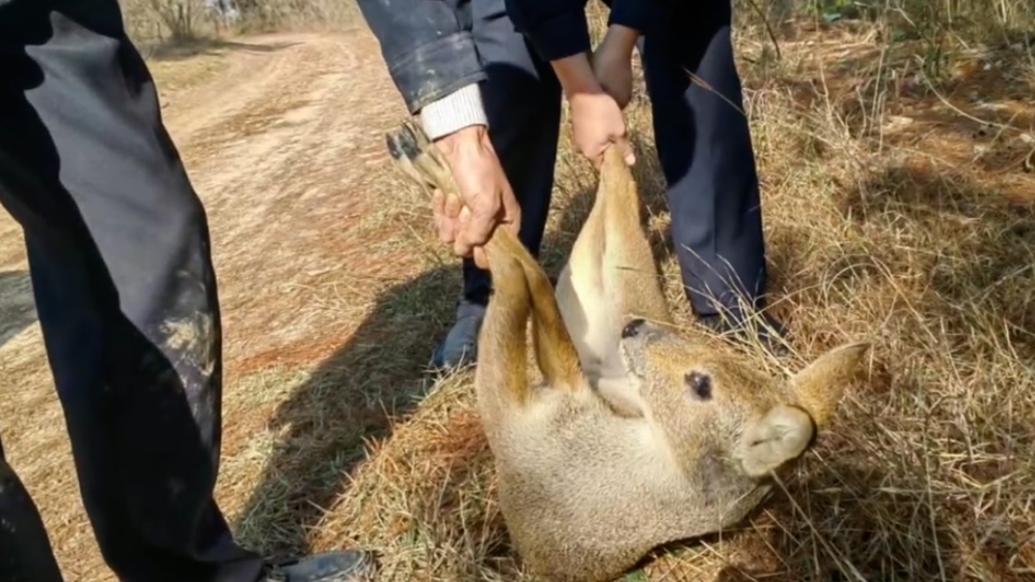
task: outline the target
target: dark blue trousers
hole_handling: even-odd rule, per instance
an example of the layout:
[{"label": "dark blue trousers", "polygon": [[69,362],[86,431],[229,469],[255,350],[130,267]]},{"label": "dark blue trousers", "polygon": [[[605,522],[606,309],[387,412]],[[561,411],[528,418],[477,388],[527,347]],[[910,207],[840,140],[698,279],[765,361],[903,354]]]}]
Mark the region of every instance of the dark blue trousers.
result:
[{"label": "dark blue trousers", "polygon": [[[212,496],[219,458],[221,355],[219,312],[205,214],[160,119],[154,86],[142,59],[126,37],[116,0],[12,0],[0,3],[0,201],[24,229],[38,316],[70,437],[83,500],[104,557],[121,580],[137,582],[211,581],[254,582],[262,566],[260,559],[236,546]],[[60,579],[37,511],[0,449],[0,581],[52,582]]]},{"label": "dark blue trousers", "polygon": [[[704,0],[696,2],[677,2],[664,28],[646,37],[640,45],[653,114],[658,153],[668,186],[667,197],[672,217],[672,235],[687,292],[696,314],[716,314],[722,306],[737,313],[741,301],[757,307],[766,277],[762,223],[755,163],[730,36],[731,15],[730,0]],[[489,73],[483,89],[491,136],[523,209],[521,238],[532,251],[537,253],[543,235],[553,181],[560,106],[560,88],[548,64],[538,59],[506,16],[502,0],[474,1],[474,32],[480,55]],[[469,301],[485,303],[491,285],[488,273],[464,263],[464,296]]]},{"label": "dark blue trousers", "polygon": [[[503,0],[476,0],[472,2],[473,22],[473,36],[488,78],[482,85],[482,95],[490,128],[490,137],[522,208],[522,220],[519,236],[534,255],[539,251],[549,210],[559,134],[561,93],[560,85],[549,64],[535,56],[523,36],[515,32],[513,24],[507,15]],[[483,305],[487,303],[491,287],[489,272],[476,267],[472,260],[464,260],[464,299]]]}]

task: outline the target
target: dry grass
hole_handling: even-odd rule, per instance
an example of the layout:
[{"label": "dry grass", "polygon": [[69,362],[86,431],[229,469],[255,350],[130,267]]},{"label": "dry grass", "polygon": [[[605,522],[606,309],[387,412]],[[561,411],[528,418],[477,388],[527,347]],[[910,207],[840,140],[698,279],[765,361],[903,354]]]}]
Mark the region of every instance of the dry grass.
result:
[{"label": "dry grass", "polygon": [[[952,146],[961,126],[983,131],[987,126],[966,120],[959,126],[916,115],[917,132],[898,134],[889,129],[911,98],[945,117],[961,118],[934,93],[951,90],[953,79],[913,97],[889,93],[893,84],[864,77],[870,70],[860,62],[829,69],[847,38],[880,55],[882,46],[867,32],[803,31],[778,63],[761,59],[761,43],[742,41],[753,131],[764,185],[764,206],[772,272],[773,310],[792,327],[792,361],[761,363],[792,368],[841,341],[871,337],[877,344],[872,382],[847,398],[837,422],[789,481],[741,529],[664,550],[632,578],[659,580],[1026,580],[1035,576],[1035,411],[1035,218],[1023,197],[1035,181],[1018,166],[1010,170],[1016,192],[998,188],[996,171],[978,163],[960,163]],[[517,579],[524,577],[508,545],[494,496],[490,457],[476,421],[469,376],[442,379],[411,415],[396,420],[394,435],[371,445],[369,455],[310,535],[318,548],[358,544],[381,552],[387,580]],[[584,216],[594,179],[565,145],[545,260],[556,268]],[[641,182],[653,212],[651,223],[671,299],[683,306],[676,265],[664,248],[668,220],[651,151],[649,115],[640,97],[630,115],[641,145]],[[1021,143],[1033,127],[1017,124],[1016,117],[992,122],[1005,126],[993,146]],[[884,67],[901,71],[909,61],[887,53]],[[964,134],[972,143],[993,140]],[[683,323],[692,322],[682,306]]]}]

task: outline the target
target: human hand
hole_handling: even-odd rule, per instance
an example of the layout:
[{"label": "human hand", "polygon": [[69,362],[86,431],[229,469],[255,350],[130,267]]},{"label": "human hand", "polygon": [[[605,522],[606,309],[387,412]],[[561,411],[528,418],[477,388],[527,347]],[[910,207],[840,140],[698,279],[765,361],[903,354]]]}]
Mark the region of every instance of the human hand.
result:
[{"label": "human hand", "polygon": [[592,67],[595,75],[603,90],[613,98],[620,108],[624,109],[631,100],[633,91],[632,55],[639,33],[634,29],[619,25],[612,25],[608,30],[603,40],[593,53],[592,60]]},{"label": "human hand", "polygon": [[516,233],[520,225],[520,208],[492,145],[485,126],[478,125],[466,127],[436,140],[436,144],[448,162],[459,191],[460,198],[437,191],[433,199],[433,209],[440,240],[453,245],[454,253],[460,256],[472,256],[479,267],[485,268],[487,264],[482,246],[487,243],[498,224],[511,229]]},{"label": "human hand", "polygon": [[595,75],[589,60],[585,54],[580,54],[553,61],[552,65],[557,73],[571,106],[571,117],[576,148],[599,167],[603,160],[603,154],[607,147],[616,146],[623,151],[626,162],[631,165],[636,161],[627,139],[625,122],[617,102],[602,88]]},{"label": "human hand", "polygon": [[596,93],[578,93],[569,97],[574,138],[575,145],[582,154],[593,162],[598,167],[602,164],[605,150],[609,147],[617,147],[622,151],[625,162],[631,166],[635,163],[635,158],[627,137],[625,122],[621,110],[615,100],[604,91]]}]

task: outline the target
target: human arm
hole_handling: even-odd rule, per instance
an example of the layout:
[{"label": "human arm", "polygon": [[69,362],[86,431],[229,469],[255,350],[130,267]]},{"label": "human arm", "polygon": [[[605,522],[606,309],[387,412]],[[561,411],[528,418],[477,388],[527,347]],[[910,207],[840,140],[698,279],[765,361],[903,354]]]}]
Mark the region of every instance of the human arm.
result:
[{"label": "human arm", "polygon": [[622,149],[627,163],[631,165],[636,161],[627,139],[625,122],[620,107],[613,97],[606,92],[596,76],[589,58],[584,52],[551,62],[571,106],[571,115],[574,143],[579,151],[598,166],[602,163],[604,150],[613,145]]},{"label": "human arm", "polygon": [[479,60],[471,30],[471,15],[470,0],[359,0],[359,6],[365,19],[379,41],[382,53],[392,79],[402,95],[410,112],[416,113],[429,104],[443,98],[468,85],[482,81],[487,77]]},{"label": "human arm", "polygon": [[[539,56],[548,61],[554,61],[590,50],[590,40],[585,11],[585,0],[506,0],[507,9],[516,29],[528,38]],[[609,46],[620,47],[631,56],[632,48],[640,35],[652,33],[662,27],[667,11],[666,6],[674,0],[612,0],[608,23],[609,31],[605,41]]]},{"label": "human arm", "polygon": [[639,31],[620,24],[611,24],[603,40],[593,53],[592,60],[592,68],[603,90],[614,98],[620,108],[624,109],[631,100],[633,75],[631,63],[633,51],[640,35]]},{"label": "human arm", "polygon": [[484,265],[484,260],[477,248],[488,240],[498,223],[516,230],[520,223],[520,210],[488,136],[486,119],[477,82],[485,78],[470,31],[470,0],[360,0],[360,6],[368,23],[378,39],[390,73],[411,112],[419,116],[425,130],[443,153],[456,179],[462,200],[450,199],[436,192],[433,207],[436,225],[440,239],[453,245],[454,252],[463,256],[474,254],[475,261]]},{"label": "human arm", "polygon": [[663,26],[667,13],[666,0],[613,0],[607,31],[603,40],[593,53],[593,68],[602,86],[618,103],[624,109],[632,98],[632,70],[631,63],[634,48],[641,36],[657,33]]},{"label": "human arm", "polygon": [[[602,162],[603,152],[611,143],[625,149],[627,162],[634,163],[634,157],[626,139],[626,130],[620,107],[607,89],[622,85],[620,81],[611,81],[606,88],[598,79],[589,56],[590,42],[583,0],[507,0],[508,12],[517,30],[525,35],[539,55],[550,62],[570,103],[575,145],[580,152],[595,163]],[[615,37],[610,43],[616,49],[624,37]],[[617,50],[608,50],[607,54],[616,58],[620,56]],[[631,93],[631,73],[628,85]]]}]

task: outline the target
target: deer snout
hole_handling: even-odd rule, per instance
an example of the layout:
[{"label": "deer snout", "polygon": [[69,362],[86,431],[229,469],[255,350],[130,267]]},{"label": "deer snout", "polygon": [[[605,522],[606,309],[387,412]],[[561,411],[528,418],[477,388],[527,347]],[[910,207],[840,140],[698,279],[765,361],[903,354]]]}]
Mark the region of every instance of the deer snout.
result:
[{"label": "deer snout", "polygon": [[622,329],[619,344],[619,350],[627,372],[642,377],[646,371],[646,362],[647,358],[646,351],[649,345],[653,344],[670,333],[663,327],[641,318],[636,318],[628,322]]},{"label": "deer snout", "polygon": [[622,329],[621,336],[622,340],[632,340],[647,342],[672,334],[669,330],[661,325],[641,318],[636,318],[629,321]]}]

